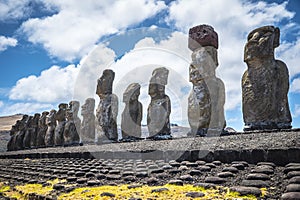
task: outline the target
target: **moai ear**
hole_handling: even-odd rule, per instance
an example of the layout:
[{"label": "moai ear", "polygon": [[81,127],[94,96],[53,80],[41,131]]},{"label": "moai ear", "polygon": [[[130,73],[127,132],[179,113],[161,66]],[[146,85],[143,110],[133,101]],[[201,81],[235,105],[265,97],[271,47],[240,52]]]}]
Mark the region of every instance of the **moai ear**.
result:
[{"label": "moai ear", "polygon": [[274,48],[278,47],[280,43],[280,30],[277,26],[274,31],[275,37],[274,35],[274,40],[273,44]]}]

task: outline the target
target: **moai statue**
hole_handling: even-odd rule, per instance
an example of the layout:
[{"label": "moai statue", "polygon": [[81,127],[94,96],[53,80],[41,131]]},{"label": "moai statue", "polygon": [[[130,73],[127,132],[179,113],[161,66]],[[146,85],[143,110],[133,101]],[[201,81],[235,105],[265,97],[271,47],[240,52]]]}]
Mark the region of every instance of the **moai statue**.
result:
[{"label": "moai statue", "polygon": [[25,130],[26,130],[24,135],[23,142],[23,146],[25,149],[29,149],[31,148],[30,144],[31,146],[30,142],[31,144],[31,135],[32,135],[34,131],[33,124],[33,116],[29,116],[27,123],[26,121]]},{"label": "moai statue", "polygon": [[[99,96],[100,100],[96,113],[97,120],[101,129],[102,129],[101,132],[105,134],[105,135],[109,140],[116,141],[118,140],[117,122],[118,108],[118,97],[114,94],[112,92],[113,85],[113,81],[115,76],[115,73],[111,70],[107,69],[103,71],[103,75],[98,79],[96,94]],[[100,137],[96,138],[98,139],[97,143],[101,143],[102,142]]]},{"label": "moai statue", "polygon": [[81,126],[81,131],[80,135],[81,137],[81,141],[84,143],[94,143],[95,141],[95,117],[94,113],[95,105],[95,99],[93,98],[87,98],[84,105],[82,105],[81,110],[81,114],[83,117],[82,123]]},{"label": "moai statue", "polygon": [[54,143],[55,146],[60,146],[64,144],[64,139],[63,135],[64,133],[64,128],[66,121],[66,113],[68,106],[68,104],[64,103],[62,103],[58,105],[59,109],[56,114],[55,117],[57,121],[57,124],[55,128]]},{"label": "moai statue", "polygon": [[198,68],[191,64],[190,67],[189,71],[190,77],[190,82],[192,82],[193,86],[193,88],[189,96],[188,101],[188,119],[191,129],[191,130],[188,134],[188,136],[205,136],[209,127],[211,116],[211,103],[210,94],[207,86]]},{"label": "moai statue", "polygon": [[75,124],[77,131],[77,132],[80,136],[81,124],[81,120],[78,116],[78,114],[80,107],[80,102],[78,101],[73,101],[75,100],[69,102],[69,107],[68,112],[73,112],[73,120]]},{"label": "moai statue", "polygon": [[172,138],[171,134],[170,123],[169,119],[171,111],[171,103],[169,97],[165,93],[165,85],[167,85],[169,70],[163,67],[161,67],[156,69],[152,72],[152,76],[150,80],[149,88],[149,92],[148,92],[151,97],[151,101],[148,107],[147,114],[147,123],[149,134],[149,139],[159,140],[162,139],[170,139]]},{"label": "moai statue", "polygon": [[46,118],[47,130],[45,137],[45,144],[48,148],[49,147],[54,145],[54,139],[56,124],[57,124],[56,121],[56,110],[52,109],[54,110],[51,110],[49,114],[48,114]]},{"label": "moai statue", "polygon": [[279,28],[272,26],[264,26],[254,30],[249,33],[245,47],[244,54],[244,63],[245,61],[248,67],[242,78],[242,102],[243,116],[245,125],[244,130],[246,131],[253,130],[276,129],[290,129],[292,120],[290,112],[287,94],[289,89],[289,76],[287,67],[285,63],[274,58],[274,49],[279,46],[279,42],[280,32]]},{"label": "moai statue", "polygon": [[44,111],[41,116],[38,122],[38,132],[36,140],[36,146],[39,147],[44,147],[45,145],[45,138],[48,126],[47,126],[46,122],[46,118],[49,113],[48,111]]},{"label": "moai statue", "polygon": [[7,151],[11,151],[15,150],[15,146],[16,138],[18,130],[18,125],[19,127],[20,120],[17,120],[15,124],[16,125],[13,125],[10,131],[10,139],[7,144]]},{"label": "moai statue", "polygon": [[125,141],[133,141],[141,138],[141,124],[143,111],[142,110],[142,105],[138,100],[140,93],[140,88],[141,88],[140,84],[136,83],[131,83],[126,89],[123,95],[123,102],[125,103],[125,107],[122,113],[121,127],[122,133],[122,140]]},{"label": "moai statue", "polygon": [[[217,53],[218,45],[218,35],[211,26],[207,25],[201,25],[193,27],[189,31],[189,36],[188,47],[193,51],[192,56],[192,61],[191,66],[197,70],[207,85],[210,97],[211,107],[210,121],[209,125],[208,136],[211,135],[221,134],[224,130],[226,124],[224,112],[225,96],[225,87],[223,81],[216,76],[215,71],[218,65],[218,57]],[[204,101],[200,103],[204,105]],[[203,100],[207,100],[205,97]]]},{"label": "moai statue", "polygon": [[37,141],[38,129],[39,128],[38,125],[40,117],[40,115],[41,114],[37,113],[33,116],[33,119],[31,127],[30,146],[31,148],[35,148],[37,145],[36,146]]},{"label": "moai statue", "polygon": [[23,115],[22,119],[21,119],[17,125],[18,125],[17,128],[18,130],[16,136],[15,146],[14,150],[20,150],[24,149],[24,145],[23,144],[24,138],[26,131],[26,125],[28,121],[29,117],[28,115]]},{"label": "moai statue", "polygon": [[[64,139],[64,145],[66,145],[66,146],[79,144],[79,139],[80,141],[79,135],[77,131],[76,121],[74,118],[74,114],[76,113],[77,115],[78,111],[74,112],[74,107],[73,103],[70,102],[70,106],[71,104],[72,106],[69,107],[66,112],[66,118],[67,120],[64,127],[64,131],[63,135]],[[78,108],[79,106],[79,101],[78,103]]]}]

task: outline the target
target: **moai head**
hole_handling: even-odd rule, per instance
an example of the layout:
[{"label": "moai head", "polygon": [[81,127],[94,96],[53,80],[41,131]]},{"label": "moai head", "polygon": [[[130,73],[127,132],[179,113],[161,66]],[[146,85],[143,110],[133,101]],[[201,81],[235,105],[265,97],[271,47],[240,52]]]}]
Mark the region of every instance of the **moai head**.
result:
[{"label": "moai head", "polygon": [[188,48],[193,51],[197,49],[198,48],[206,46],[212,46],[218,49],[218,36],[213,27],[209,25],[199,25],[189,29],[189,35],[188,44]]},{"label": "moai head", "polygon": [[202,74],[197,67],[195,67],[192,63],[189,68],[189,76],[190,74],[189,80],[193,85],[197,85],[203,81],[204,80],[201,74]]},{"label": "moai head", "polygon": [[71,112],[73,112],[74,116],[77,116],[79,111],[80,106],[80,102],[78,101],[70,101],[69,104],[69,109],[67,109]]},{"label": "moai head", "polygon": [[48,111],[44,111],[43,113],[42,111],[42,114],[39,120],[39,126],[45,126],[45,124],[46,116],[50,113]]},{"label": "moai head", "polygon": [[48,111],[45,111],[43,112],[42,113],[41,119],[42,118],[46,117],[49,113]]},{"label": "moai head", "polygon": [[55,122],[56,110],[54,109],[52,109],[49,113],[47,117],[48,119],[48,123],[54,123]]},{"label": "moai head", "polygon": [[270,26],[262,26],[264,27],[257,28],[250,32],[247,38],[247,42],[245,46],[244,53],[244,62],[248,62],[253,60],[255,59],[259,59],[274,58],[274,49],[279,46],[280,31],[278,27]]},{"label": "moai head", "polygon": [[81,108],[81,114],[82,116],[87,115],[93,114],[94,113],[95,103],[95,99],[93,98],[87,98]]},{"label": "moai head", "polygon": [[33,119],[33,123],[34,125],[38,125],[38,122],[40,118],[40,114],[39,113],[35,113]]},{"label": "moai head", "polygon": [[123,95],[123,102],[126,103],[131,101],[135,101],[139,99],[138,98],[140,94],[140,88],[141,88],[140,84],[136,83],[133,83],[129,85],[126,89]]},{"label": "moai head", "polygon": [[150,78],[149,91],[148,93],[152,98],[157,97],[163,97],[165,94],[165,85],[167,85],[169,70],[164,67],[160,67],[153,70],[151,80]]},{"label": "moai head", "polygon": [[112,94],[113,80],[114,82],[115,73],[111,70],[107,69],[105,70],[104,70],[102,75],[98,80],[96,93],[99,97],[104,95],[111,94]]}]

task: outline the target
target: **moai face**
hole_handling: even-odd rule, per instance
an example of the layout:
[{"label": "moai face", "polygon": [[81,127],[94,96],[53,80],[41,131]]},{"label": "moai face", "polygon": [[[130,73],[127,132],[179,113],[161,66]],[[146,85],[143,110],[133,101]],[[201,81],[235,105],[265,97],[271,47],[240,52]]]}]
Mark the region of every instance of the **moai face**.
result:
[{"label": "moai face", "polygon": [[69,104],[69,110],[75,114],[73,115],[77,115],[78,111],[79,111],[80,105],[79,101],[70,101]]},{"label": "moai face", "polygon": [[85,100],[85,104],[82,105],[81,110],[81,115],[86,115],[93,114],[95,106],[95,99],[91,98],[89,98]]},{"label": "moai face", "polygon": [[111,94],[112,94],[113,81],[114,81],[115,74],[112,70],[108,70],[108,69],[103,71],[103,75],[98,79],[97,89],[96,93],[99,97],[104,95]]},{"label": "moai face", "polygon": [[140,94],[140,86],[141,88],[140,84],[137,83],[133,83],[129,85],[126,89],[123,95],[123,102],[127,102],[134,101],[138,100],[138,98]]},{"label": "moai face", "polygon": [[193,85],[197,85],[199,82],[203,80],[203,78],[201,74],[201,70],[200,72],[199,69],[193,65],[190,65],[189,72],[190,77],[190,81]]},{"label": "moai face", "polygon": [[264,59],[267,58],[273,58],[274,56],[274,49],[279,46],[279,39],[280,35],[279,28],[276,28],[272,26],[265,26],[256,29],[249,33],[248,37],[248,41],[245,46],[244,57],[244,61],[247,62],[252,60],[256,58]]}]

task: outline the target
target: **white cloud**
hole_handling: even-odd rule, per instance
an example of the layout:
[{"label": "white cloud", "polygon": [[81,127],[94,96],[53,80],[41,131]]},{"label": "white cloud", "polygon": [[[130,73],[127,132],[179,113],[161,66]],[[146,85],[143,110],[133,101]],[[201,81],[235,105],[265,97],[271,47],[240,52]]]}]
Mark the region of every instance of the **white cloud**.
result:
[{"label": "white cloud", "polygon": [[295,109],[293,113],[293,117],[296,118],[300,116],[300,105],[299,104],[295,104]]},{"label": "white cloud", "polygon": [[0,101],[0,108],[4,105],[3,101]]},{"label": "white cloud", "polygon": [[300,37],[296,40],[292,42],[288,42],[284,41],[278,48],[277,53],[277,59],[284,61],[287,65],[288,69],[289,69],[290,79],[292,79],[295,75],[300,74]]},{"label": "white cloud", "polygon": [[0,34],[0,52],[3,51],[4,51],[9,47],[13,47],[17,45],[18,41],[16,39],[9,37],[1,36]]},{"label": "white cloud", "polygon": [[115,1],[98,1],[90,0],[82,1],[72,0],[74,1],[67,0],[55,1],[47,0],[44,2],[48,7],[55,8],[58,12],[58,13],[45,18],[38,18],[30,19],[22,24],[21,30],[27,35],[29,41],[35,44],[42,44],[44,48],[48,51],[50,55],[65,60],[69,61],[80,58],[84,55],[88,53],[95,43],[103,36],[115,33],[130,26],[138,23],[149,17],[153,16],[158,12],[167,7],[163,1],[147,0],[131,0],[125,1],[121,0]]},{"label": "white cloud", "polygon": [[31,75],[31,76],[20,79],[16,84],[11,90],[8,97],[12,100],[16,100],[44,102],[50,102],[67,101],[71,100],[73,95],[74,85],[79,69],[79,68],[73,65],[70,65],[64,68],[61,68],[57,66],[53,66],[49,69],[45,70],[38,76]]},{"label": "white cloud", "polygon": [[[226,90],[226,99],[225,110],[232,110],[238,107],[241,103],[241,78],[247,66],[243,61],[244,46],[246,42],[246,37],[249,32],[255,28],[266,25],[270,25],[277,24],[283,20],[291,20],[295,14],[286,9],[287,1],[280,4],[274,3],[267,3],[262,1],[254,3],[235,0],[228,1],[216,0],[212,1],[198,0],[179,0],[175,2],[172,2],[169,11],[170,14],[166,20],[168,23],[173,24],[179,29],[187,33],[190,27],[201,24],[208,24],[213,26],[219,36],[219,66],[217,70],[217,75],[224,81]],[[290,52],[284,52],[280,58],[289,65],[293,65],[293,67],[289,67],[291,74],[299,73],[299,65],[295,65],[300,62],[299,50],[298,43],[289,44],[291,49]],[[292,27],[297,25],[289,21],[285,26],[279,28]]]},{"label": "white cloud", "polygon": [[1,115],[6,116],[12,115],[20,113],[23,114],[27,114],[32,115],[35,113],[40,113],[44,111],[48,111],[54,108],[56,108],[51,104],[46,104],[38,103],[34,102],[36,103],[18,103],[7,105],[1,110]]},{"label": "white cloud", "polygon": [[0,1],[0,21],[11,20],[20,19],[26,16],[30,13],[30,5],[29,7],[30,0],[10,0],[6,1]]},{"label": "white cloud", "polygon": [[290,92],[299,93],[300,93],[300,78],[296,78],[298,79],[294,79],[291,84],[290,88]]}]

